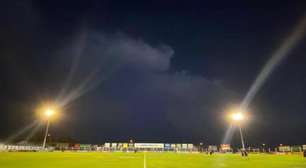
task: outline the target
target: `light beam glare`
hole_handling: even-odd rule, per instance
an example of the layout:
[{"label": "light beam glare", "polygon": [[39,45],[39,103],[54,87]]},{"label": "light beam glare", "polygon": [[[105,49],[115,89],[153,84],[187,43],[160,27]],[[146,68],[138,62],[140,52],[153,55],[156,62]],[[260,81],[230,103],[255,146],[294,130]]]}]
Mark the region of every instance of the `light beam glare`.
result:
[{"label": "light beam glare", "polygon": [[93,71],[92,71],[86,79],[76,88],[71,91],[64,97],[59,101],[60,106],[64,107],[66,105],[70,102],[77,98],[81,96],[89,85],[94,82],[94,79],[98,71],[97,69]]},{"label": "light beam glare", "polygon": [[39,123],[39,120],[35,120],[34,122],[28,125],[15,133],[9,137],[3,142],[6,144],[8,144],[15,140],[15,139],[19,137],[34,127]]},{"label": "light beam glare", "polygon": [[267,79],[271,74],[273,71],[281,62],[283,60],[288,56],[290,51],[295,47],[300,40],[304,37],[306,28],[306,17],[304,16],[303,18],[291,34],[272,55],[272,56],[263,68],[253,83],[251,87],[244,98],[241,104],[241,109],[247,109],[249,105],[254,98],[257,93]]},{"label": "light beam glare", "polygon": [[99,86],[102,82],[107,80],[110,76],[117,72],[123,65],[122,65],[119,63],[113,62],[111,68],[106,67],[108,66],[103,67],[105,68],[105,71],[103,71],[103,76],[99,76],[100,73],[101,75],[101,66],[97,66],[88,76],[78,87],[72,90],[65,96],[60,100],[58,100],[60,106],[63,107],[82,96],[88,92],[94,89]]},{"label": "light beam glare", "polygon": [[[87,29],[82,32],[82,33],[79,37],[78,42],[76,45],[77,51],[76,49],[74,59],[67,77],[61,90],[58,95],[56,99],[57,104],[61,107],[63,108],[73,101],[77,99],[85,94],[91,90],[94,89],[99,86],[102,82],[106,80],[113,74],[119,70],[121,66],[116,60],[112,60],[115,62],[110,62],[110,64],[105,65],[105,62],[99,62],[98,60],[96,67],[89,73],[87,77],[80,82],[77,87],[72,88],[71,86],[71,82],[74,77],[76,72],[80,66],[80,59],[83,54],[87,44],[86,40],[88,33]],[[99,74],[102,74],[102,69],[103,67],[105,71],[103,71],[103,76],[99,76]],[[101,64],[104,64],[104,67],[101,66]],[[113,65],[110,68],[109,65]]]},{"label": "light beam glare", "polygon": [[230,143],[235,131],[235,127],[233,125],[229,125],[231,126],[226,130],[225,136],[222,142],[222,144],[229,144]]},{"label": "light beam glare", "polygon": [[67,91],[70,87],[71,82],[78,68],[80,60],[81,57],[86,45],[86,42],[87,32],[83,31],[83,32],[80,36],[78,40],[77,40],[78,42],[74,48],[76,48],[75,55],[73,59],[73,61],[67,77],[64,83],[63,87],[60,92],[56,100],[57,100],[58,103],[63,97],[66,93]]},{"label": "light beam glare", "polygon": [[[247,111],[248,108],[250,104],[256,95],[267,79],[271,74],[273,71],[281,62],[283,60],[288,56],[290,51],[301,41],[305,34],[306,28],[306,16],[305,14],[293,31],[290,35],[291,36],[287,37],[277,50],[272,54],[272,56],[264,66],[257,77],[256,78],[240,105],[240,108],[242,112]],[[223,143],[230,143],[235,129],[231,126],[232,127],[229,127],[222,142]]]},{"label": "light beam glare", "polygon": [[26,142],[28,142],[35,134],[36,133],[38,132],[39,128],[41,128],[42,124],[41,122],[35,126],[30,133],[26,136],[25,141]]}]

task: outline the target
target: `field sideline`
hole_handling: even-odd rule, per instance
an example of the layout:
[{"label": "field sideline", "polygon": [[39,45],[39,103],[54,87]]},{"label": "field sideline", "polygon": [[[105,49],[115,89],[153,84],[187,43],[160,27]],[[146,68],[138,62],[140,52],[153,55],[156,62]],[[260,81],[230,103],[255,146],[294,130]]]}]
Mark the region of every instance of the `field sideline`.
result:
[{"label": "field sideline", "polygon": [[[4,152],[0,154],[0,167],[3,168],[75,168],[144,168],[144,153],[114,153],[78,152],[52,152],[48,153],[40,152],[27,153],[19,152]],[[243,158],[237,154],[215,154],[211,156],[204,154],[166,153],[145,153],[146,157],[146,168],[214,168],[218,167],[231,168],[300,168],[306,168],[306,160],[300,155],[280,155],[252,154],[247,158]]]}]

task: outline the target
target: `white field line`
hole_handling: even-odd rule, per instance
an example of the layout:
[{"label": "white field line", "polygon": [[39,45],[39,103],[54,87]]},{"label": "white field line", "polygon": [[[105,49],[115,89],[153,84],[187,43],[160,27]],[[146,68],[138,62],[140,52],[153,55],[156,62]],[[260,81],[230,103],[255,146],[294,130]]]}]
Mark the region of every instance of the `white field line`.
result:
[{"label": "white field line", "polygon": [[144,151],[144,168],[147,168],[146,157],[146,153]]}]

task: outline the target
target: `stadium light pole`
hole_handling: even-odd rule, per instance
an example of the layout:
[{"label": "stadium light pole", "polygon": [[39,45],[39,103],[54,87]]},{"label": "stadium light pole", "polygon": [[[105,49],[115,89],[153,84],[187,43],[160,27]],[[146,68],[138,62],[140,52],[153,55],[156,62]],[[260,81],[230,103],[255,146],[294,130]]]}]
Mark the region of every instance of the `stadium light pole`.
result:
[{"label": "stadium light pole", "polygon": [[238,125],[240,134],[241,142],[242,146],[242,150],[245,151],[245,143],[242,131],[241,122],[245,120],[245,116],[240,112],[236,112],[232,114],[231,119]]},{"label": "stadium light pole", "polygon": [[47,139],[50,123],[50,119],[53,115],[54,117],[55,111],[53,109],[49,108],[45,111],[45,112],[44,114],[47,121],[47,125],[46,127],[44,139],[42,148],[45,149]]}]

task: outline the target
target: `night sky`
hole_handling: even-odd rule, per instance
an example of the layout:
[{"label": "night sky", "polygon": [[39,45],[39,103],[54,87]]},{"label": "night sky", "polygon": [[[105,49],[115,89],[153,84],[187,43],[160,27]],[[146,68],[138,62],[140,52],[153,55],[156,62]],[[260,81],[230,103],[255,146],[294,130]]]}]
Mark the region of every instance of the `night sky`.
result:
[{"label": "night sky", "polygon": [[[197,143],[202,142],[216,144],[221,143],[229,123],[224,118],[227,107],[241,102],[259,72],[275,51],[303,17],[306,11],[306,3],[294,0],[277,2],[259,1],[220,1],[213,3],[209,1],[189,1],[183,2],[156,0],[150,2],[86,0],[62,1],[53,0],[33,1],[4,1],[0,1],[0,139],[4,140],[36,119],[35,110],[39,104],[45,101],[54,101],[63,105],[61,118],[51,124],[51,135],[55,137],[71,137],[85,143],[103,143],[107,141],[127,141],[134,138],[136,141],[155,142]],[[251,120],[244,128],[247,144],[306,144],[306,39],[304,37],[273,72],[250,105]],[[236,133],[233,143],[238,142]]]}]

